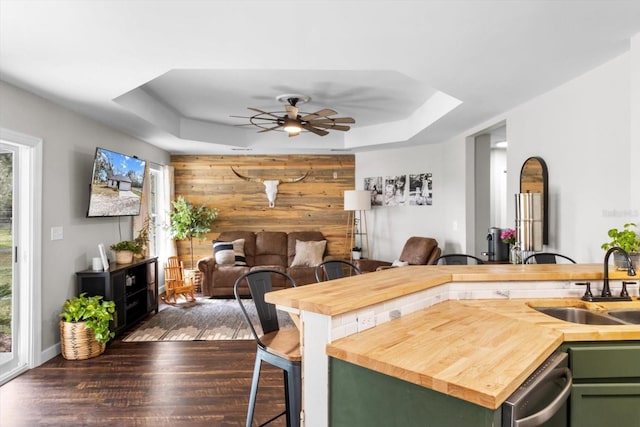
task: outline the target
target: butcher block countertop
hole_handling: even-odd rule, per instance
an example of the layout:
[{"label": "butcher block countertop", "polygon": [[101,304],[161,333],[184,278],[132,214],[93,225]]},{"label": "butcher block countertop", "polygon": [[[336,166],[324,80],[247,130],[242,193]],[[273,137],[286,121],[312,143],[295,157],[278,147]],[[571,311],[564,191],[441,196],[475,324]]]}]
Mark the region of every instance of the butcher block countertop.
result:
[{"label": "butcher block countertop", "polygon": [[[449,300],[327,344],[326,352],[330,356],[492,409],[497,409],[540,364],[565,341],[640,340],[640,325],[583,325],[560,321],[536,311],[530,306],[551,306],[562,305],[604,309],[603,303],[586,303],[574,298],[556,298],[548,300],[522,299],[470,300]],[[334,316],[450,282],[525,281],[576,281],[603,280],[602,264],[548,265],[417,266],[404,267],[280,291],[267,294],[267,301],[295,311],[303,310]],[[611,279],[629,279],[625,273],[611,270]],[[627,303],[612,303],[618,308],[622,305],[640,307],[640,300]]]},{"label": "butcher block countertop", "polygon": [[[295,310],[303,310],[333,316],[341,314],[451,282],[534,281],[556,280],[561,281],[576,281],[603,280],[603,264],[535,264],[529,265],[487,264],[471,266],[409,266],[389,269],[357,276],[273,292],[266,295],[267,302]],[[626,272],[617,271],[610,267],[610,279],[634,279],[626,277]]]},{"label": "butcher block countertop", "polygon": [[[493,409],[497,409],[540,364],[565,341],[636,340],[640,340],[640,325],[582,325],[557,320],[534,310],[529,306],[584,306],[579,299],[526,300],[489,300],[447,301],[327,344],[327,355]],[[633,305],[640,309],[640,301],[633,301]]]}]

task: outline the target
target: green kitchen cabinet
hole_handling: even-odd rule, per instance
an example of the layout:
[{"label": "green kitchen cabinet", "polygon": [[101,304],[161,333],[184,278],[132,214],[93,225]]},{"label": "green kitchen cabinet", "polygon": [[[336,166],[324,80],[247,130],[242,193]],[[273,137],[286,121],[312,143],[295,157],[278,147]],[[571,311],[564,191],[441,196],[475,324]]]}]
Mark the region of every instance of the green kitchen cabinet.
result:
[{"label": "green kitchen cabinet", "polygon": [[568,352],[574,383],[570,400],[570,418],[572,427],[598,427],[606,425],[621,427],[640,427],[640,342],[633,342],[608,342],[566,343],[562,346]]},{"label": "green kitchen cabinet", "polygon": [[396,426],[409,427],[485,427],[501,425],[501,410],[493,410],[450,396],[334,358],[330,358],[330,426],[335,427],[392,427]]},{"label": "green kitchen cabinet", "polygon": [[572,389],[570,404],[571,408],[571,426],[589,427],[594,426],[636,427],[640,426],[640,383],[633,384],[629,383],[603,383],[601,384],[575,384]]}]

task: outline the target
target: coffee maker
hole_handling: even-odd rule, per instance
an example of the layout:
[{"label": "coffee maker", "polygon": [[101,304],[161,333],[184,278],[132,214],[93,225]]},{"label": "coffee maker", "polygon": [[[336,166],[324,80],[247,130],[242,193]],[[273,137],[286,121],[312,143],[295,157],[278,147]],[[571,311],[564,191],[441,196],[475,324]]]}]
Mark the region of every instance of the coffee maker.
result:
[{"label": "coffee maker", "polygon": [[497,227],[489,227],[487,236],[488,248],[487,253],[483,253],[483,255],[487,256],[489,262],[501,262],[509,260],[509,245],[503,242],[501,238],[501,234],[503,230]]}]

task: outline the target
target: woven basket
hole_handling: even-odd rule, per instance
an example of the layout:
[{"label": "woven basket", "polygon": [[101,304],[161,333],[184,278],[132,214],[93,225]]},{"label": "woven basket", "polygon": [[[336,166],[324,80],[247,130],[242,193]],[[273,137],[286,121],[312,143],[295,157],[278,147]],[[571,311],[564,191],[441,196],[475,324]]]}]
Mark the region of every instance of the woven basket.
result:
[{"label": "woven basket", "polygon": [[194,288],[195,292],[200,293],[202,292],[202,272],[198,270],[195,272],[194,279]]},{"label": "woven basket", "polygon": [[194,291],[198,293],[202,292],[202,272],[198,270],[194,269],[184,269],[184,278],[186,283],[189,279],[193,279]]},{"label": "woven basket", "polygon": [[133,262],[133,252],[131,251],[124,250],[122,251],[116,251],[115,253],[116,263],[119,264],[129,264]]},{"label": "woven basket", "polygon": [[61,352],[63,357],[68,360],[82,360],[92,358],[98,356],[104,352],[106,345],[95,340],[94,333],[92,329],[85,328],[86,322],[71,322],[59,321],[61,344]]}]

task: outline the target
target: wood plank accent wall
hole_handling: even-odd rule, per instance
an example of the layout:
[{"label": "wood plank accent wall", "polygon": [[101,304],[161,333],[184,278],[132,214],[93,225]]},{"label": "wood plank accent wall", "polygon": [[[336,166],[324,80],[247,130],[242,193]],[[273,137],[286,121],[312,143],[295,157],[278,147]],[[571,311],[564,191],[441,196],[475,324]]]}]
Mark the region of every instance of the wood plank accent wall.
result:
[{"label": "wood plank accent wall", "polygon": [[[272,156],[230,155],[173,155],[170,163],[175,169],[175,196],[182,196],[195,205],[205,204],[210,207],[219,209],[219,215],[212,225],[212,230],[204,241],[194,240],[194,260],[213,255],[211,243],[222,231],[240,230],[257,231],[295,231],[320,230],[328,240],[328,255],[344,258],[346,252],[345,241],[348,213],[343,210],[343,191],[355,189],[355,155],[276,155]],[[292,178],[298,177],[309,171],[309,175],[301,182],[279,184],[275,208],[269,208],[263,183],[244,181],[233,174],[231,166],[244,176],[267,179]],[[177,242],[178,254],[186,267],[190,265],[188,240]]]}]

